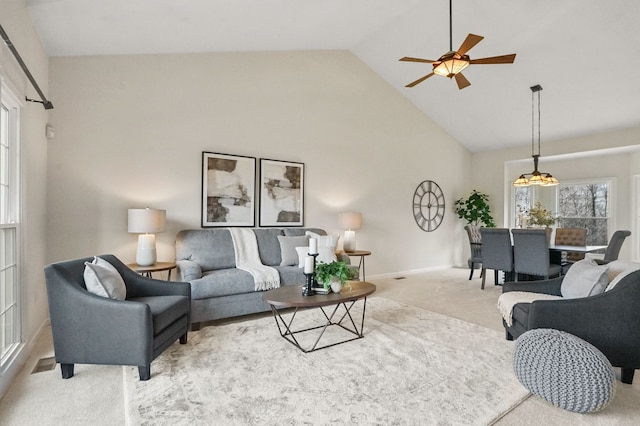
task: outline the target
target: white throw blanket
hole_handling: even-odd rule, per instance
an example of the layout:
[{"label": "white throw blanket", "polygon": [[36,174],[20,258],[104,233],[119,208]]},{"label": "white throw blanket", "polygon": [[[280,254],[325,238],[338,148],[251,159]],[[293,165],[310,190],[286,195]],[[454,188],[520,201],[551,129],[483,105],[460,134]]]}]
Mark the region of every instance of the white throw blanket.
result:
[{"label": "white throw blanket", "polygon": [[530,303],[536,300],[559,300],[564,299],[560,296],[557,296],[539,293],[514,291],[516,292],[510,292],[504,293],[499,297],[497,305],[501,314],[508,326],[512,326],[512,317],[513,307],[518,303]]},{"label": "white throw blanket", "polygon": [[255,284],[255,291],[267,290],[280,287],[280,279],[278,271],[271,267],[263,265],[260,259],[256,237],[254,233],[251,229],[237,228],[228,228],[231,234],[234,245],[235,255],[236,267],[240,269],[248,272],[253,276]]}]

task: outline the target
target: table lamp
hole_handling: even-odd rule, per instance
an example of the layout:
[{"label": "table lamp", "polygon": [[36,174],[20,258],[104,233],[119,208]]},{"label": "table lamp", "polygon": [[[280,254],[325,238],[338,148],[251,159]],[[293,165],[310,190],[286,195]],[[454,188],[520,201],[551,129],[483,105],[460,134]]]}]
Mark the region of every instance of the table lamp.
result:
[{"label": "table lamp", "polygon": [[343,242],[343,249],[347,252],[354,252],[356,249],[356,243],[355,230],[361,228],[362,224],[362,213],[356,212],[347,212],[339,214],[339,223],[341,227],[345,230]]},{"label": "table lamp", "polygon": [[167,211],[147,208],[144,209],[128,209],[128,233],[139,233],[136,255],[136,263],[140,266],[151,266],[157,261],[155,233],[165,232],[166,212]]}]

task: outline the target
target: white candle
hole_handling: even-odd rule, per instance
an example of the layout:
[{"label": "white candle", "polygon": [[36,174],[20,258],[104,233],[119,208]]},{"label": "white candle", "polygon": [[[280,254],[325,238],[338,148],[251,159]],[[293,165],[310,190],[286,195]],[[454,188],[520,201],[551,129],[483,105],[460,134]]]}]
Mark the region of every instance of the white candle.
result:
[{"label": "white candle", "polygon": [[312,256],[308,256],[305,258],[304,267],[304,273],[307,274],[312,274],[314,271],[314,259]]},{"label": "white candle", "polygon": [[316,238],[310,238],[309,241],[309,254],[317,254],[318,252],[318,242]]}]

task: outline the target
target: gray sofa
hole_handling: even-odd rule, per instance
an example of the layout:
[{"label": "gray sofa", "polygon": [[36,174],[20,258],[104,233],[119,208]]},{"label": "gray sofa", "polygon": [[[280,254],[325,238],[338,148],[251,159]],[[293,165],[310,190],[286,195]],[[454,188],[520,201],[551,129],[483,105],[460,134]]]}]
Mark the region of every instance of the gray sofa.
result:
[{"label": "gray sofa", "polygon": [[[198,329],[201,322],[261,312],[270,310],[270,306],[262,300],[262,292],[256,291],[252,276],[247,272],[236,268],[233,240],[228,229],[197,229],[180,231],[176,238],[176,262],[181,280],[191,284],[191,319],[194,329]],[[325,230],[314,228],[254,228],[254,232],[258,243],[258,251],[263,264],[274,267],[280,275],[281,285],[302,285],[304,281],[303,270],[297,266],[281,266],[281,248],[277,236],[304,236],[306,231],[311,231],[321,235],[326,235]],[[340,259],[349,262],[348,256],[341,254]]]}]

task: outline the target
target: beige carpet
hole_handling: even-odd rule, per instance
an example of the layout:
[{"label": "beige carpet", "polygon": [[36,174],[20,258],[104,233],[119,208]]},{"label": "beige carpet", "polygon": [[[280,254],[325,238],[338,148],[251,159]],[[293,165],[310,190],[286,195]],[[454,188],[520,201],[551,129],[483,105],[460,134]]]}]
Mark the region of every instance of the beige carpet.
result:
[{"label": "beige carpet", "polygon": [[[174,345],[153,362],[151,381],[139,382],[136,368],[124,366],[125,404],[128,424],[142,425],[253,424],[432,424],[448,425],[490,424],[529,395],[512,373],[512,343],[504,340],[502,333],[379,297],[368,299],[366,310],[365,338],[308,354],[303,353],[279,336],[274,319],[269,317],[238,323],[207,327],[191,334],[188,345]],[[318,319],[319,310],[298,313],[299,326]]]}]

